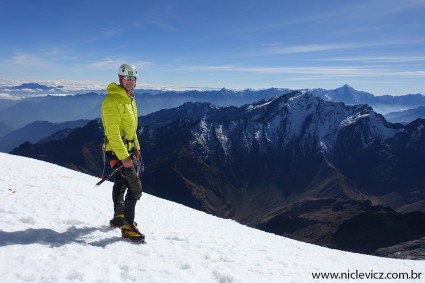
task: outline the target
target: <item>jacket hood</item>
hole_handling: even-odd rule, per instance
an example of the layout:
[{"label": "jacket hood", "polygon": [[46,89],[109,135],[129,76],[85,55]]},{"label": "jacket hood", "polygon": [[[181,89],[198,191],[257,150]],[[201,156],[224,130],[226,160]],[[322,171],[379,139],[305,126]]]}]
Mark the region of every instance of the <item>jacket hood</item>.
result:
[{"label": "jacket hood", "polygon": [[114,83],[110,83],[106,89],[106,93],[109,95],[118,96],[123,98],[126,99],[130,100],[130,98],[127,94],[126,90],[121,86],[113,82]]}]

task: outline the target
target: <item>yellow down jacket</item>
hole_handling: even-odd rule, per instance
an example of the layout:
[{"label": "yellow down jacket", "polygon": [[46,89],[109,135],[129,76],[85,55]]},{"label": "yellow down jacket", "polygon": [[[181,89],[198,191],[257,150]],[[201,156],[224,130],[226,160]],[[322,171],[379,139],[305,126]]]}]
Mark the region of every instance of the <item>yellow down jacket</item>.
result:
[{"label": "yellow down jacket", "polygon": [[125,89],[115,83],[110,83],[106,90],[107,95],[102,104],[102,121],[106,138],[106,151],[113,151],[121,161],[129,156],[129,152],[134,146],[137,150],[141,150],[137,136],[138,116],[136,100],[128,96]]}]

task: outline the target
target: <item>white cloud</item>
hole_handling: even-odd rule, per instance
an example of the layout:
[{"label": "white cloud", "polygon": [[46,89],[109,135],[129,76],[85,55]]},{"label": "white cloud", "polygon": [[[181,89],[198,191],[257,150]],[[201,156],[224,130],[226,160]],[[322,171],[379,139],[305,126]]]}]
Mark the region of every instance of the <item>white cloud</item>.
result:
[{"label": "white cloud", "polygon": [[[12,93],[17,91],[9,88],[17,85],[18,86],[24,83],[30,83],[28,82],[36,83],[47,86],[61,89],[61,93],[55,92],[54,95],[68,95],[73,93],[80,92],[95,90],[104,90],[111,81],[103,81],[81,80],[16,80],[10,79],[0,78],[0,87],[3,92],[8,92]],[[202,87],[193,87],[174,85],[170,84],[164,85],[141,82],[137,84],[137,89],[149,89],[172,90],[202,89]],[[18,98],[8,93],[0,93],[0,98],[11,99],[20,99],[26,97],[26,95],[22,95]],[[52,90],[45,91],[44,89],[43,94],[37,91],[37,96],[42,95],[52,94]],[[34,92],[34,90],[19,90],[20,94],[24,92]]]},{"label": "white cloud", "polygon": [[89,68],[100,69],[105,70],[103,69],[117,70],[121,64],[126,63],[135,65],[138,69],[147,68],[154,65],[152,62],[138,60],[134,61],[126,59],[115,59],[108,58],[89,64]]},{"label": "white cloud", "polygon": [[316,61],[335,61],[358,62],[362,61],[367,62],[372,62],[393,63],[414,62],[421,62],[425,61],[425,56],[351,56],[349,57],[344,57],[322,58],[314,60]]},{"label": "white cloud", "polygon": [[[7,89],[14,86],[18,86],[24,83],[36,83],[47,86],[52,87],[58,88],[62,86],[64,91],[65,92],[69,91],[88,90],[95,90],[104,89],[108,83],[103,81],[79,80],[37,80],[25,79],[27,80],[22,79],[16,80],[12,79],[0,78],[0,86],[4,92],[5,90],[12,91],[12,89]],[[31,89],[30,91],[35,91]]]},{"label": "white cloud", "polygon": [[20,100],[23,98],[15,96],[5,93],[0,93],[0,99],[13,100]]},{"label": "white cloud", "polygon": [[8,64],[12,64],[28,66],[35,66],[48,64],[49,62],[44,59],[41,58],[30,54],[20,53],[15,53],[15,55],[8,59],[4,59],[3,61]]},{"label": "white cloud", "polygon": [[340,49],[353,48],[354,46],[355,45],[345,44],[313,44],[309,45],[287,46],[276,46],[267,47],[263,48],[263,50],[259,52],[259,55],[270,55],[287,54],[304,53],[324,51],[335,50]]},{"label": "white cloud", "polygon": [[278,74],[292,76],[298,76],[303,79],[307,76],[314,76],[317,78],[322,78],[327,77],[327,78],[350,77],[389,77],[393,76],[395,77],[399,76],[410,77],[421,77],[425,76],[425,71],[401,71],[397,69],[388,68],[384,68],[380,66],[356,67],[350,66],[332,67],[328,66],[308,67],[285,67],[253,66],[243,66],[221,65],[199,66],[194,65],[192,66],[183,66],[181,70],[193,72],[209,72],[213,71],[222,72],[240,72],[262,74]]},{"label": "white cloud", "polygon": [[354,43],[318,44],[294,45],[286,45],[277,43],[269,44],[263,44],[260,49],[252,52],[251,55],[254,56],[262,56],[275,55],[286,54],[309,53],[327,51],[331,51],[347,49],[361,49],[375,47],[379,47],[393,45],[407,45],[417,43],[418,41],[401,42],[401,41],[378,41],[374,42]]},{"label": "white cloud", "polygon": [[398,75],[410,77],[424,77],[425,79],[425,71],[402,71],[395,73]]},{"label": "white cloud", "polygon": [[192,71],[218,71],[241,72],[263,73],[266,74],[315,74],[319,75],[323,74],[330,75],[328,74],[337,75],[358,75],[363,74],[367,72],[370,74],[371,70],[367,69],[352,67],[270,67],[266,66],[262,67],[261,66],[249,67],[241,66],[221,65],[213,65],[209,66],[186,66],[182,68]]},{"label": "white cloud", "polygon": [[112,69],[116,68],[118,71],[118,67],[122,64],[122,60],[118,59],[115,59],[107,58],[90,64],[88,65],[90,68],[101,69]]}]

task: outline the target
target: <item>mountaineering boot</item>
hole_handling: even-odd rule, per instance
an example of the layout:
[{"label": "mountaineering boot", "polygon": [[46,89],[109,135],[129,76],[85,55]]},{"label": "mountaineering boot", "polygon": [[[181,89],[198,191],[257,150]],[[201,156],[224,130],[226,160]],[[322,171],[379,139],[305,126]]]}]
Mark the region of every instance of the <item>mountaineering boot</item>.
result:
[{"label": "mountaineering boot", "polygon": [[138,224],[134,223],[132,224],[126,224],[121,228],[122,236],[123,238],[127,238],[132,241],[134,242],[143,243],[145,239],[145,235],[140,232],[137,228],[136,225]]},{"label": "mountaineering boot", "polygon": [[119,215],[114,215],[114,218],[110,220],[110,226],[113,228],[122,228],[120,227],[124,226],[124,214],[117,214]]}]

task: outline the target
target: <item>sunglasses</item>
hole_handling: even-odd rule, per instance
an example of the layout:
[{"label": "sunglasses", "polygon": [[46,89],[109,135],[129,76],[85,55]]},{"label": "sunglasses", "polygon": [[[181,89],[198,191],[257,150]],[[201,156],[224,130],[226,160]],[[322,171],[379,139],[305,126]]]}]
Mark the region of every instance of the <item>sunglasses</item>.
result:
[{"label": "sunglasses", "polygon": [[136,77],[132,76],[122,76],[123,79],[126,80],[136,81],[138,79]]}]

